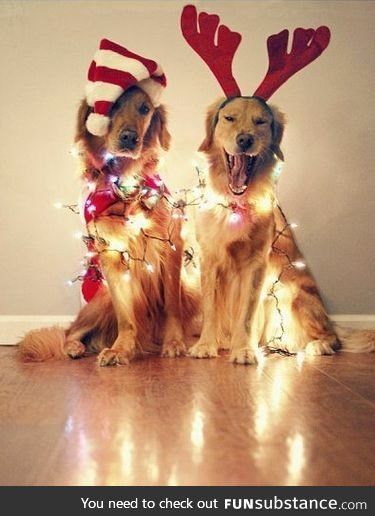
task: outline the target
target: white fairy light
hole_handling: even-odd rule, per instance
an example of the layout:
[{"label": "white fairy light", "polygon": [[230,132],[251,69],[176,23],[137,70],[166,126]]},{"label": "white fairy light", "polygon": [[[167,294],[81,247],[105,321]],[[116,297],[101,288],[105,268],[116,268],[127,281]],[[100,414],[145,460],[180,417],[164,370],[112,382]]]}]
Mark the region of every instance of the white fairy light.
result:
[{"label": "white fairy light", "polygon": [[114,158],[113,154],[109,153],[111,152],[106,152],[104,155],[104,160],[107,162],[113,160]]},{"label": "white fairy light", "polygon": [[272,174],[273,175],[273,179],[276,181],[278,180],[282,172],[284,164],[281,160],[278,160],[277,164],[276,164]]},{"label": "white fairy light", "polygon": [[97,253],[93,251],[88,251],[85,256],[87,258],[92,258],[97,255]]},{"label": "white fairy light", "polygon": [[290,226],[292,229],[296,229],[298,226],[298,224],[293,222],[294,223],[290,223]]},{"label": "white fairy light", "polygon": [[292,265],[298,269],[302,269],[306,267],[306,265],[303,261],[299,260],[292,262]]},{"label": "white fairy light", "polygon": [[53,204],[54,208],[59,209],[61,209],[63,207],[63,203],[58,201]]},{"label": "white fairy light", "polygon": [[149,273],[153,273],[154,272],[154,268],[152,264],[148,263],[145,264],[146,269]]},{"label": "white fairy light", "polygon": [[239,222],[241,220],[241,216],[238,212],[232,211],[229,217],[229,221],[231,224],[235,224]]},{"label": "white fairy light", "polygon": [[[88,210],[89,213],[92,214],[96,211],[96,206],[94,205],[89,205]],[[88,204],[87,202],[86,204]]]},{"label": "white fairy light", "polygon": [[73,145],[69,151],[69,153],[72,157],[77,158],[78,158],[80,154],[79,150],[76,145]]},{"label": "white fairy light", "polygon": [[[166,157],[164,156],[160,156],[158,162],[158,166],[159,170],[160,168],[164,168],[166,164]],[[162,180],[161,179],[161,184],[163,184]]]},{"label": "white fairy light", "polygon": [[273,208],[274,202],[272,198],[268,195],[263,195],[265,196],[259,197],[256,201],[256,203],[257,211],[261,213],[269,213]]},{"label": "white fairy light", "polygon": [[132,228],[137,234],[142,230],[147,229],[150,225],[150,220],[146,218],[144,214],[140,212],[135,215],[129,218],[129,221],[132,226]]},{"label": "white fairy light", "polygon": [[131,279],[131,274],[129,269],[128,269],[124,272],[123,277],[123,279],[127,282],[129,282]]},{"label": "white fairy light", "polygon": [[74,238],[79,239],[81,239],[83,235],[84,234],[80,231],[77,231],[73,233]]}]

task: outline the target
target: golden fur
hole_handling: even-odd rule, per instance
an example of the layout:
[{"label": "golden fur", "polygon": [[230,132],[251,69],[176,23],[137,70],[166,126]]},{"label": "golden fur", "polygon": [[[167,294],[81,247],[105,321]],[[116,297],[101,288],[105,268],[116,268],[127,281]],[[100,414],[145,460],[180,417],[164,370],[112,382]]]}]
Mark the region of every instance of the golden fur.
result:
[{"label": "golden fur", "polygon": [[[220,199],[222,204],[235,202],[245,207],[241,214],[241,223],[230,224],[230,211],[215,203],[200,211],[197,222],[197,237],[200,245],[203,313],[203,329],[200,339],[189,351],[192,356],[199,358],[216,356],[219,348],[231,349],[230,361],[237,363],[251,364],[256,362],[258,345],[273,342],[274,347],[281,347],[292,352],[303,350],[310,354],[331,354],[341,346],[325,310],[315,282],[308,268],[300,269],[288,266],[288,257],[292,262],[301,260],[302,256],[289,227],[277,240],[277,245],[270,249],[277,236],[276,231],[285,227],[285,219],[276,202],[274,173],[278,163],[283,157],[280,147],[285,121],[283,114],[276,107],[270,107],[258,98],[235,98],[223,105],[224,99],[220,99],[209,108],[206,120],[206,136],[200,148],[209,159],[209,185],[210,193]],[[244,187],[241,182],[244,168],[231,169],[230,164],[236,154],[242,154],[241,159],[248,160],[255,156],[251,179],[242,195],[232,193]],[[282,312],[284,330],[281,340],[271,341],[274,336],[280,335],[280,318],[275,308],[275,299],[267,294],[274,281],[282,271],[282,288],[277,284],[277,294]],[[351,331],[353,347],[358,346],[358,351],[373,349],[375,340],[374,332],[366,333],[366,344],[361,346]],[[252,145],[244,152],[238,148],[240,135],[251,135]]]},{"label": "golden fur", "polygon": [[[185,352],[183,321],[187,327],[194,311],[194,300],[182,285],[180,280],[183,252],[179,221],[173,220],[173,240],[176,250],[171,249],[170,243],[153,238],[147,240],[146,260],[155,268],[153,273],[148,273],[143,262],[130,261],[131,282],[127,283],[124,278],[125,267],[121,255],[116,249],[126,249],[133,257],[143,257],[145,238],[141,232],[124,228],[124,218],[130,209],[133,216],[141,213],[148,221],[147,232],[160,239],[167,238],[171,220],[171,208],[165,199],[161,199],[152,210],[147,211],[137,199],[128,204],[120,200],[98,216],[95,221],[88,224],[88,232],[93,235],[97,234],[107,242],[98,246],[101,267],[109,287],[102,288],[90,303],[83,307],[61,342],[61,330],[45,330],[27,333],[19,348],[23,360],[43,360],[52,356],[61,357],[61,351],[73,358],[81,357],[87,349],[100,352],[98,360],[101,365],[127,364],[137,353],[155,349],[155,345],[161,344],[161,353],[165,356],[177,356]],[[103,171],[105,154],[109,152],[115,156],[116,173],[122,178],[130,177],[135,174],[144,175],[155,171],[160,147],[168,150],[170,137],[166,127],[166,117],[164,107],[153,108],[148,95],[135,86],[124,93],[114,106],[109,133],[103,137],[96,137],[87,132],[85,122],[91,110],[84,100],[79,110],[76,140],[83,154],[84,174],[100,188],[105,179]],[[121,136],[125,130],[134,130],[138,135],[138,141],[134,149],[124,149],[121,145]],[[56,337],[54,346],[50,344],[53,331]]]}]

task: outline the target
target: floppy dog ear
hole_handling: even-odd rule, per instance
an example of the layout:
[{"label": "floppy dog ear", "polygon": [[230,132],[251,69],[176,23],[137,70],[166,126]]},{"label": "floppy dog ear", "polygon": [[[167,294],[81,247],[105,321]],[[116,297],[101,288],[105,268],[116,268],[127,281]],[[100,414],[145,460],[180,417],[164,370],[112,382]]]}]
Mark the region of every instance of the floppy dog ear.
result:
[{"label": "floppy dog ear", "polygon": [[276,155],[280,160],[284,161],[284,157],[283,153],[280,148],[280,146],[282,139],[286,122],[286,116],[278,108],[274,106],[270,106],[273,114],[272,139],[271,148]]},{"label": "floppy dog ear", "polygon": [[163,150],[169,150],[170,144],[171,136],[167,129],[167,115],[165,107],[161,105],[155,109],[151,121],[149,128],[148,128],[145,140],[150,142],[157,138]]},{"label": "floppy dog ear", "polygon": [[92,111],[92,109],[87,103],[85,99],[83,99],[79,107],[77,117],[76,132],[75,141],[77,142],[86,138],[87,134],[86,121],[89,115]]},{"label": "floppy dog ear", "polygon": [[85,99],[83,99],[78,110],[76,128],[75,143],[80,142],[85,152],[85,156],[84,158],[88,166],[94,165],[96,167],[100,168],[103,162],[103,158],[102,155],[105,144],[105,139],[102,137],[95,136],[88,132],[86,125],[86,121],[89,115],[92,111],[92,109],[87,103]]},{"label": "floppy dog ear", "polygon": [[221,105],[225,101],[225,97],[219,99],[209,107],[207,112],[205,124],[206,135],[198,150],[198,151],[202,152],[206,152],[210,150],[212,146],[214,133],[217,121],[218,111]]}]

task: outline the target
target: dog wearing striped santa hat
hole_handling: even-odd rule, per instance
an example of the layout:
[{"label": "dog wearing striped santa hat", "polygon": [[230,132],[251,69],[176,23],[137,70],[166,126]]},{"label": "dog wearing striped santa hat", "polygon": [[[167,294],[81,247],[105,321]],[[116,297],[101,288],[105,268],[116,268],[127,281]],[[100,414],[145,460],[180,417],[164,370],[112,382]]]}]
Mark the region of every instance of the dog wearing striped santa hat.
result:
[{"label": "dog wearing striped santa hat", "polygon": [[103,136],[107,133],[111,119],[110,114],[114,104],[125,91],[135,85],[147,93],[155,108],[159,106],[161,94],[166,85],[166,77],[161,67],[153,60],[140,56],[117,44],[107,39],[103,39],[100,43],[99,49],[96,53],[88,71],[88,81],[86,87],[86,99],[89,106],[94,109],[87,119],[86,128],[91,134],[97,136]]}]

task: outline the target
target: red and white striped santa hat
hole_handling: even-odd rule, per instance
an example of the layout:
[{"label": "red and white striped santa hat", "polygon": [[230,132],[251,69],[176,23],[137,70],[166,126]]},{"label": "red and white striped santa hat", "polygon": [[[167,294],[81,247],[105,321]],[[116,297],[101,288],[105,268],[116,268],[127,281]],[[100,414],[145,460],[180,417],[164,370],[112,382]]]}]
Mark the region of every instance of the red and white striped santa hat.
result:
[{"label": "red and white striped santa hat", "polygon": [[86,122],[87,129],[92,135],[102,136],[107,133],[110,120],[109,113],[113,105],[123,92],[133,85],[137,85],[148,94],[155,107],[160,104],[160,96],[166,84],[166,77],[162,69],[155,61],[142,57],[111,41],[103,39],[100,43],[99,49],[96,53],[88,71],[88,82],[86,86],[86,102],[95,109],[89,116]]}]

